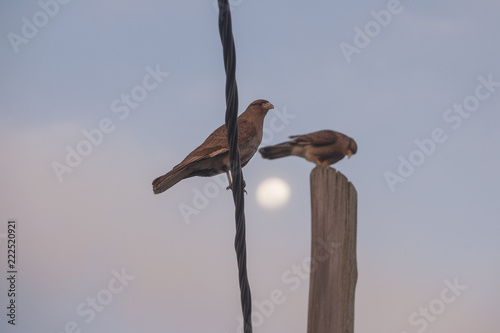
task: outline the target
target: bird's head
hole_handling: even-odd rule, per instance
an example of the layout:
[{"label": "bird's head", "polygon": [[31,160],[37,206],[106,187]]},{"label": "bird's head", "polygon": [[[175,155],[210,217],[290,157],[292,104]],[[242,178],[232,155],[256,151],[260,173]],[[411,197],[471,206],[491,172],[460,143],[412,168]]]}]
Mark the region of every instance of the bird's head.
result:
[{"label": "bird's head", "polygon": [[250,106],[256,107],[261,109],[262,110],[267,112],[268,110],[273,109],[274,109],[274,107],[269,101],[261,99],[259,99],[250,104]]},{"label": "bird's head", "polygon": [[351,158],[352,155],[356,154],[357,150],[357,145],[355,141],[351,138],[349,142],[347,154],[348,155],[348,159]]}]

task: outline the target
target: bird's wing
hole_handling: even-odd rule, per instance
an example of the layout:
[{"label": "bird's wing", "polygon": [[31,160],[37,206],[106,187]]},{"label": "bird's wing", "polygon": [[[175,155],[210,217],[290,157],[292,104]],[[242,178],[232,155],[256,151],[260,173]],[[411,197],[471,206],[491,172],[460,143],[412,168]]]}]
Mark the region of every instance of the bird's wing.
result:
[{"label": "bird's wing", "polygon": [[290,138],[294,139],[293,142],[300,145],[310,144],[315,145],[324,145],[331,144],[335,142],[339,139],[339,135],[335,132],[330,130],[324,130],[320,131],[307,134],[301,135],[290,136]]},{"label": "bird's wing", "polygon": [[[204,159],[209,158],[228,152],[229,150],[225,125],[222,125],[214,131],[204,142],[190,153],[181,163],[174,167],[174,170],[183,168],[185,166]],[[257,134],[257,130],[255,126],[252,122],[245,120],[238,120],[238,142],[240,146],[248,142],[251,138]]]},{"label": "bird's wing", "polygon": [[228,151],[227,139],[225,125],[222,125],[209,135],[207,139],[199,146],[190,153],[186,157],[182,162],[175,166],[173,170],[180,169],[192,163],[208,158],[221,154]]}]

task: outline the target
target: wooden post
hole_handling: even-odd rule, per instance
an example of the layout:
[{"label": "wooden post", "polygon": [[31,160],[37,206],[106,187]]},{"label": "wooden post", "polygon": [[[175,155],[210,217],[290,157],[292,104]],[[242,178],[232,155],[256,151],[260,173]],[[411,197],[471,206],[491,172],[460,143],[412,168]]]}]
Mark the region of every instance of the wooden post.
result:
[{"label": "wooden post", "polygon": [[357,277],[356,244],[357,212],[357,191],[344,175],[334,169],[317,166],[312,170],[310,179],[311,187],[312,227],[311,256],[310,290],[309,292],[308,333],[354,333],[354,300]]}]

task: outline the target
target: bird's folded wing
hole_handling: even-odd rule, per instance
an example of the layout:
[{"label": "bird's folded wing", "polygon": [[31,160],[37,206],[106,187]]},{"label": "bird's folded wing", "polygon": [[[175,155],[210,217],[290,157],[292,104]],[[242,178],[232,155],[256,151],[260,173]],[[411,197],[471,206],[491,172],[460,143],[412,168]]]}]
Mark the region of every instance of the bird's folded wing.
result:
[{"label": "bird's folded wing", "polygon": [[[225,124],[221,126],[214,131],[201,145],[194,150],[179,164],[175,166],[173,170],[182,168],[190,164],[204,159],[209,158],[225,153],[229,151]],[[238,139],[239,146],[243,145],[248,142],[251,138],[257,134],[257,131],[255,127],[251,122],[244,120],[240,120],[238,123]]]},{"label": "bird's folded wing", "polygon": [[192,163],[208,158],[221,154],[228,151],[226,132],[225,126],[223,125],[218,128],[199,146],[190,153],[182,162],[175,166],[173,170],[182,168]]},{"label": "bird's folded wing", "polygon": [[290,138],[295,139],[294,142],[297,144],[302,144],[323,145],[332,144],[338,140],[338,135],[333,131],[328,130],[320,131],[303,135],[290,136]]}]

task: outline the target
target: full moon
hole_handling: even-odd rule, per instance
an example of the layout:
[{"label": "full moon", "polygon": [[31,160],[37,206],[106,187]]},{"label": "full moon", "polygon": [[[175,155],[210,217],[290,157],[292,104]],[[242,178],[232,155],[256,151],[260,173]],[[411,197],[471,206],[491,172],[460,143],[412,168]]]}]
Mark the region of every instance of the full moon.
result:
[{"label": "full moon", "polygon": [[275,177],[264,179],[258,186],[256,192],[256,197],[257,201],[261,207],[265,208],[270,210],[277,209],[284,206],[289,201],[291,193],[290,186],[282,179]]}]

